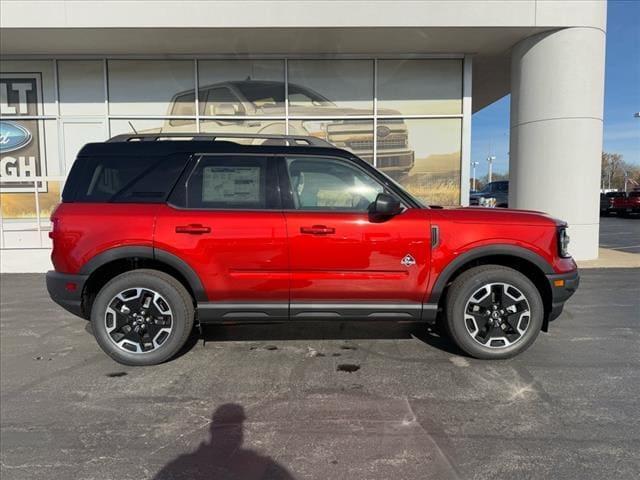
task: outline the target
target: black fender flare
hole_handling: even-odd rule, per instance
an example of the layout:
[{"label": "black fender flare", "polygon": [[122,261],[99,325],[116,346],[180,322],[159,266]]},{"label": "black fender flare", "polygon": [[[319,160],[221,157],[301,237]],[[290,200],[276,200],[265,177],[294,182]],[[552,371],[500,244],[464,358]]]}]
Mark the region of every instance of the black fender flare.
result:
[{"label": "black fender flare", "polygon": [[554,274],[555,272],[552,266],[542,257],[536,253],[526,248],[513,245],[502,244],[477,247],[473,248],[459,255],[446,266],[440,273],[430,293],[428,303],[434,304],[438,304],[442,294],[451,277],[460,267],[469,262],[483,257],[494,256],[510,256],[519,258],[527,261],[533,264],[537,267],[546,275]]},{"label": "black fender flare", "polygon": [[180,273],[187,281],[195,297],[195,301],[202,302],[208,300],[202,283],[199,277],[193,269],[185,262],[175,255],[164,250],[147,246],[124,246],[107,250],[93,257],[81,267],[79,274],[89,275],[102,266],[113,261],[123,259],[136,257],[159,261],[171,267]]}]

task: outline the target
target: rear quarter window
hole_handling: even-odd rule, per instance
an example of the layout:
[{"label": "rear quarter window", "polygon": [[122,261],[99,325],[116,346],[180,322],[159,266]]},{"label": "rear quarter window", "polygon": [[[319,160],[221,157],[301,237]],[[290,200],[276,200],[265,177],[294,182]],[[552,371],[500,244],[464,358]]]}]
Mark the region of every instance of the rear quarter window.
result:
[{"label": "rear quarter window", "polygon": [[160,203],[164,202],[175,184],[183,169],[187,160],[186,155],[174,155],[159,157],[119,157],[102,156],[87,158],[79,158],[72,168],[63,192],[63,201],[67,202],[116,203]]}]

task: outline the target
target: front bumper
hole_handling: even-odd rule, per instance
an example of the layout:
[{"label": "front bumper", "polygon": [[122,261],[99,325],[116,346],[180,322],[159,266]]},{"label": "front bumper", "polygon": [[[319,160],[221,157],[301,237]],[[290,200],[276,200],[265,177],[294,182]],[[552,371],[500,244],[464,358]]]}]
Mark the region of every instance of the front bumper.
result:
[{"label": "front bumper", "polygon": [[46,275],[46,281],[47,289],[52,300],[65,309],[73,314],[84,318],[82,307],[82,294],[88,275],[78,275],[61,273],[54,271],[48,271]]},{"label": "front bumper", "polygon": [[562,312],[565,303],[575,292],[579,285],[580,279],[578,269],[570,272],[561,274],[554,274],[546,276],[550,284],[552,296],[551,309],[548,320],[551,321],[557,318]]}]

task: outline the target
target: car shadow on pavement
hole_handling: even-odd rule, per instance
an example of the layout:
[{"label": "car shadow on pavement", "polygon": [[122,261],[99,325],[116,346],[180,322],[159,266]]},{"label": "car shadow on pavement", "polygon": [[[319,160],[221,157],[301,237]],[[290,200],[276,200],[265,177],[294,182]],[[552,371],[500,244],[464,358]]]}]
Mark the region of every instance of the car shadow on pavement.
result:
[{"label": "car shadow on pavement", "polygon": [[[414,339],[433,347],[451,354],[464,355],[438,327],[429,327],[423,323],[406,323],[378,321],[373,322],[361,321],[353,322],[308,322],[268,324],[249,324],[207,325],[199,338],[206,343],[213,342],[240,341],[312,340],[351,340],[374,339]],[[199,339],[191,339],[186,347],[185,352],[191,349]]]},{"label": "car shadow on pavement", "polygon": [[195,451],[180,455],[168,463],[154,476],[152,480],[208,480],[221,479],[272,480],[293,480],[294,476],[284,467],[269,457],[247,448],[243,448],[245,412],[243,406],[233,403],[229,403],[220,406],[214,411],[209,428],[210,436],[208,440],[201,442]]}]

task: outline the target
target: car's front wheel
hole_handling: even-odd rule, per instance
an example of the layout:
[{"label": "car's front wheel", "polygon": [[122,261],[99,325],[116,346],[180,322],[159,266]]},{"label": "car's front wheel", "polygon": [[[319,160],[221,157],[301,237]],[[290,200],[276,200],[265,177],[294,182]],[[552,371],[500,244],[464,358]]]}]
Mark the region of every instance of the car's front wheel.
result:
[{"label": "car's front wheel", "polygon": [[447,328],[452,338],[461,349],[473,357],[485,359],[500,359],[512,357],[527,349],[536,339],[543,323],[544,307],[540,293],[534,284],[523,274],[513,269],[497,265],[486,265],[473,268],[465,272],[455,279],[449,290],[446,308]]},{"label": "car's front wheel", "polygon": [[194,319],[194,306],[190,295],[181,283],[166,273],[154,270],[142,269],[123,273],[110,280],[98,293],[92,307],[91,319],[94,335],[101,348],[117,362],[128,365],[154,365],[165,361],[174,356],[185,343],[193,327]]}]

